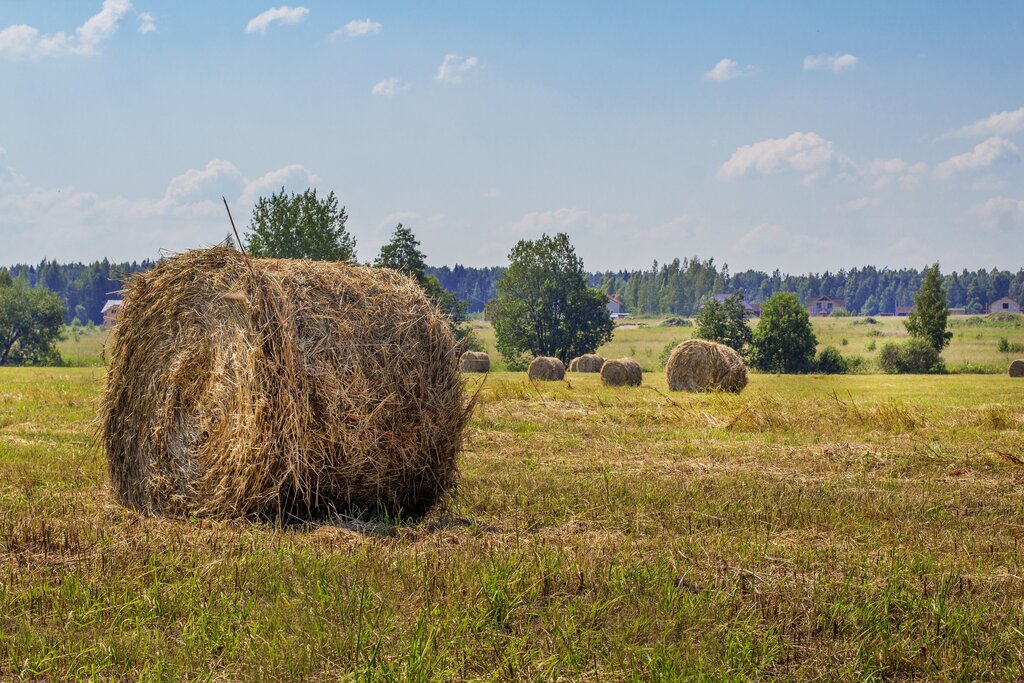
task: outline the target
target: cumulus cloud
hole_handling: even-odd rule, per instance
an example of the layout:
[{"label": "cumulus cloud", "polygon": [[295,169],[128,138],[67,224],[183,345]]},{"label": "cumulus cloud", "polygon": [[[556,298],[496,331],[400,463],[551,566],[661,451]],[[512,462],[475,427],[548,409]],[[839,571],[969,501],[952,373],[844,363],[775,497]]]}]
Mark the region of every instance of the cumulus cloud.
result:
[{"label": "cumulus cloud", "polygon": [[266,173],[258,178],[246,182],[239,200],[242,205],[248,205],[254,203],[259,196],[272,192],[286,185],[291,181],[298,180],[298,184],[305,187],[316,185],[318,181],[317,176],[300,164],[291,164]]},{"label": "cumulus cloud", "polygon": [[868,167],[865,172],[867,175],[875,177],[872,187],[876,189],[881,189],[891,184],[895,183],[904,188],[917,186],[930,167],[924,162],[910,163],[900,158],[893,158],[886,160],[875,159]]},{"label": "cumulus cloud", "polygon": [[712,69],[703,75],[704,80],[711,82],[724,82],[744,75],[745,71],[733,60],[728,58],[724,58],[717,63]]},{"label": "cumulus cloud", "polygon": [[805,57],[803,64],[804,70],[830,70],[834,72],[839,72],[856,67],[860,60],[857,56],[847,53],[834,55],[822,54]]},{"label": "cumulus cloud", "polygon": [[154,16],[148,12],[144,12],[139,14],[137,18],[138,24],[138,32],[141,34],[145,34],[156,31],[156,24]]},{"label": "cumulus cloud", "polygon": [[389,77],[375,84],[371,89],[371,93],[375,95],[386,96],[393,96],[400,92],[404,91],[410,87],[410,83],[403,83],[396,77]]},{"label": "cumulus cloud", "polygon": [[245,33],[250,34],[258,33],[265,34],[269,27],[276,22],[285,25],[300,23],[310,13],[307,8],[300,6],[293,8],[285,5],[280,7],[269,9],[250,19],[245,28]]},{"label": "cumulus cloud", "polygon": [[943,134],[942,138],[955,138],[978,137],[989,135],[1008,135],[1024,131],[1024,106],[1014,111],[1006,111],[992,114],[986,118],[979,120],[955,130]]},{"label": "cumulus cloud", "polygon": [[977,145],[969,152],[955,156],[935,166],[935,177],[946,180],[956,173],[990,166],[997,163],[1016,163],[1020,161],[1019,149],[1012,142],[1000,137],[992,137]]},{"label": "cumulus cloud", "polygon": [[840,208],[841,211],[845,213],[854,213],[862,211],[868,208],[874,207],[880,205],[880,199],[877,197],[864,196],[850,201],[843,204]]},{"label": "cumulus cloud", "polygon": [[15,60],[23,60],[66,55],[89,56],[97,54],[101,45],[115,34],[122,20],[135,9],[129,0],[104,0],[100,12],[88,19],[71,34],[60,31],[49,34],[42,34],[34,27],[23,24],[12,25],[0,30],[0,58]]},{"label": "cumulus cloud", "polygon": [[239,169],[231,162],[219,159],[215,159],[208,162],[204,169],[191,169],[171,179],[162,199],[153,206],[162,210],[176,205],[181,201],[191,195],[201,187],[223,176],[242,177]]},{"label": "cumulus cloud", "polygon": [[981,218],[986,226],[1008,231],[1018,227],[1024,226],[1024,199],[1015,199],[1004,196],[998,196],[990,199],[985,202],[971,207],[971,213]]},{"label": "cumulus cloud", "polygon": [[465,79],[465,77],[480,67],[480,62],[478,58],[474,56],[463,58],[455,54],[447,54],[444,58],[435,77],[437,81],[455,84],[461,84]]},{"label": "cumulus cloud", "polygon": [[765,175],[788,171],[803,172],[805,182],[809,183],[830,172],[854,167],[849,159],[835,150],[832,143],[813,132],[796,132],[785,138],[768,139],[749,145],[740,146],[718,170],[717,176],[720,180],[729,181],[753,174]]},{"label": "cumulus cloud", "polygon": [[350,37],[358,37],[380,33],[383,25],[368,18],[364,20],[357,19],[350,21],[342,27],[333,32],[330,36],[331,41],[345,36]]}]

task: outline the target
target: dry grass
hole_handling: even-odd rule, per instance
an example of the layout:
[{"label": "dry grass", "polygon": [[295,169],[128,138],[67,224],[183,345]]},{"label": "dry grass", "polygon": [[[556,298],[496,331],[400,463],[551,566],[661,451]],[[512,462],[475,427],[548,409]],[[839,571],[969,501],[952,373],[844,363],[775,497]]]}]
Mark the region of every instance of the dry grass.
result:
[{"label": "dry grass", "polygon": [[490,371],[490,357],[487,353],[483,352],[465,351],[460,358],[460,367],[463,372],[470,372],[485,373]]},{"label": "dry grass", "polygon": [[592,373],[599,373],[605,361],[602,356],[595,354],[584,354],[571,360],[568,370],[569,372]]},{"label": "dry grass", "polygon": [[1010,377],[1018,378],[1020,377],[1024,377],[1024,359],[1017,359],[1010,363],[1008,372]]},{"label": "dry grass", "polygon": [[392,271],[313,261],[249,260],[233,249],[215,248],[181,254],[129,280],[121,318],[110,340],[108,381],[101,405],[101,432],[115,489],[123,503],[148,513],[229,517],[261,515],[307,518],[345,511],[415,515],[425,511],[454,485],[466,413],[453,338],[442,316],[413,281]]}]

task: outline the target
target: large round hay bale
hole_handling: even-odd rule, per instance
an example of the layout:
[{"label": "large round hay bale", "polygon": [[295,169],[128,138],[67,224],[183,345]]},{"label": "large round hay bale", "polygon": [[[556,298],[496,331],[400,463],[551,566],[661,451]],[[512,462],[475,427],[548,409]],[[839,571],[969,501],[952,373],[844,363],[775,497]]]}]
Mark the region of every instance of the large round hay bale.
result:
[{"label": "large round hay bale", "polygon": [[669,389],[673,391],[724,391],[739,392],[747,385],[747,369],[740,355],[730,347],[715,342],[693,339],[681,343],[672,352],[666,365],[666,376]]},{"label": "large round hay bale", "polygon": [[565,368],[563,362],[559,359],[555,357],[545,357],[541,356],[533,359],[528,368],[528,375],[529,379],[537,381],[558,381],[564,379],[565,373]]},{"label": "large round hay bale", "polygon": [[619,359],[610,359],[605,361],[600,371],[601,380],[606,386],[640,386],[642,379],[642,369],[636,361],[630,358],[623,358]]},{"label": "large round hay bale", "polygon": [[600,372],[605,360],[602,356],[595,354],[584,354],[578,357],[574,358],[570,361],[568,372],[592,373],[596,373]]},{"label": "large round hay bale", "polygon": [[1015,378],[1024,377],[1024,360],[1018,359],[1012,362],[1009,367],[1009,376]]},{"label": "large round hay bale", "polygon": [[490,362],[489,355],[485,352],[465,351],[460,358],[460,367],[463,372],[472,372],[485,373],[490,371]]},{"label": "large round hay bale", "polygon": [[454,486],[467,415],[454,340],[445,319],[414,281],[394,271],[318,261],[251,259],[232,249],[220,247],[183,253],[128,281],[119,323],[112,333],[106,386],[101,400],[101,434],[113,486],[122,503],[148,513],[226,517],[320,517],[335,513],[420,515]]}]

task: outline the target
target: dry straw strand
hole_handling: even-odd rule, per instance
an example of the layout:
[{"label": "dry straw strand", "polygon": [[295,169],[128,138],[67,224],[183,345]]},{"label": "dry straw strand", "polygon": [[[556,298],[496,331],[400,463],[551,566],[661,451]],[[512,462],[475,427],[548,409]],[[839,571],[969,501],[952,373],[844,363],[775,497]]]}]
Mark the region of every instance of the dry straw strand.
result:
[{"label": "dry straw strand", "polygon": [[595,354],[584,354],[578,357],[574,358],[570,361],[568,372],[593,373],[599,373],[605,360],[602,356]]},{"label": "dry straw strand", "polygon": [[541,356],[533,359],[528,368],[528,378],[535,381],[558,381],[564,379],[565,373],[565,368],[563,363],[559,358],[553,357],[545,357]]},{"label": "dry straw strand", "polygon": [[603,384],[610,386],[640,386],[642,382],[642,370],[638,363],[631,358],[608,359],[603,363],[600,373]]},{"label": "dry straw strand", "polygon": [[113,487],[123,503],[146,513],[224,517],[275,516],[317,517],[341,512],[421,515],[456,485],[458,456],[471,403],[465,401],[454,340],[444,317],[411,279],[390,270],[349,266],[342,263],[248,258],[234,249],[218,247],[179,254],[128,280],[121,316],[110,341],[110,360],[100,413],[100,431]]},{"label": "dry straw strand", "polygon": [[465,351],[460,358],[460,367],[463,372],[486,373],[490,371],[490,360],[489,355],[485,352]]},{"label": "dry straw strand", "polygon": [[713,391],[723,391],[740,392],[748,382],[746,366],[738,353],[728,346],[710,341],[694,339],[680,343],[672,352],[666,365],[666,376],[669,389],[673,391],[688,391],[692,392]]}]

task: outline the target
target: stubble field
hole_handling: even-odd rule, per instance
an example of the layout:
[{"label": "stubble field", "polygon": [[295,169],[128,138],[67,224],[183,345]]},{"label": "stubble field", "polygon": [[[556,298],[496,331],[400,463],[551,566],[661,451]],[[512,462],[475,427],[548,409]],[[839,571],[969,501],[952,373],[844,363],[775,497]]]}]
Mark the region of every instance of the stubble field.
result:
[{"label": "stubble field", "polygon": [[[363,680],[751,680],[1006,680],[1024,677],[1024,382],[1001,374],[929,376],[754,376],[741,396],[669,394],[661,373],[648,373],[640,389],[605,389],[595,376],[569,375],[566,382],[531,384],[521,372],[468,378],[469,392],[484,382],[462,461],[462,484],[448,509],[416,522],[343,520],[312,526],[144,518],[117,505],[108,492],[103,457],[91,437],[104,368],[0,369],[0,678],[174,680],[358,679]],[[667,342],[690,335],[688,328],[621,329],[607,354],[635,354],[647,369]],[[946,355],[951,363],[960,343],[967,362],[1003,363],[989,347],[1008,332],[997,327],[966,332]],[[868,343],[843,324],[851,352]]]}]

